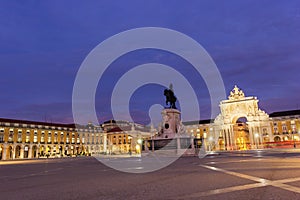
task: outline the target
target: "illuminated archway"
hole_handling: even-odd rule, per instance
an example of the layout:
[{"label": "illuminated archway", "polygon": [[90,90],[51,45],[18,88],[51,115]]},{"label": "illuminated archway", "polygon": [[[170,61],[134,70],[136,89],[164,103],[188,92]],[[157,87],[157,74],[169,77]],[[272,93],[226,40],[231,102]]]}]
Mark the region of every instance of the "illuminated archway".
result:
[{"label": "illuminated archway", "polygon": [[[234,126],[239,118],[247,118],[246,126],[247,125],[249,141],[245,148],[243,145],[243,149],[250,149],[263,148],[263,142],[267,140],[270,141],[273,137],[269,120],[269,116],[265,112],[258,108],[258,101],[257,97],[250,96],[246,97],[243,91],[236,86],[231,92],[227,100],[220,101],[220,108],[221,112],[216,118],[214,122],[214,132],[215,142],[218,147],[216,148],[223,150],[236,150],[240,149],[237,138],[239,138],[237,134],[234,130]],[[224,143],[224,146],[220,146],[221,143]]]}]

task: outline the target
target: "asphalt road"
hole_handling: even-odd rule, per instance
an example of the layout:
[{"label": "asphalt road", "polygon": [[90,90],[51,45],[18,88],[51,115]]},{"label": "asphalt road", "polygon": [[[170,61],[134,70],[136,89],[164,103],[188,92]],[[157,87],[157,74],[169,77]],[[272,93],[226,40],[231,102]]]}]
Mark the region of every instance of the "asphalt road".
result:
[{"label": "asphalt road", "polygon": [[[209,155],[201,159],[197,157],[182,157],[168,167],[154,172],[137,174],[126,173],[114,170],[104,165],[92,157],[15,161],[0,161],[0,199],[35,199],[39,200],[44,199],[145,199],[257,199],[265,200],[270,199],[300,199],[300,151],[294,151],[251,151],[249,152],[229,152]],[[124,158],[123,163],[130,159],[133,161],[140,158]]]}]

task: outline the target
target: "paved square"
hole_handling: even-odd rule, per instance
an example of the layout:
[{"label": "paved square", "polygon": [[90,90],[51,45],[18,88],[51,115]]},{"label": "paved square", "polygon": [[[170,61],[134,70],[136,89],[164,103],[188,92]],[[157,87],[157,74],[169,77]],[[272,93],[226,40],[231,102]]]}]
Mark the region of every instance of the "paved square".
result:
[{"label": "paved square", "polygon": [[[161,170],[154,172],[142,174],[132,174],[120,172],[105,166],[92,157],[87,157],[56,159],[30,160],[24,161],[12,161],[0,162],[1,198],[6,199],[300,199],[300,154],[296,152],[253,152],[244,153],[228,152],[208,156],[202,159],[195,157],[187,157],[181,158],[169,166]],[[131,158],[133,161],[139,158]]]}]

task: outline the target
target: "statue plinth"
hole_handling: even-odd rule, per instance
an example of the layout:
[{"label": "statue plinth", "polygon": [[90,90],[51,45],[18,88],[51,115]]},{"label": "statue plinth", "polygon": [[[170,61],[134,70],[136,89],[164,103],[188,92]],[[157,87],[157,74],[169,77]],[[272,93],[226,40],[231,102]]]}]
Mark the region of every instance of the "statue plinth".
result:
[{"label": "statue plinth", "polygon": [[161,112],[162,116],[162,123],[161,132],[159,136],[161,138],[174,138],[177,136],[178,132],[178,127],[180,126],[181,122],[180,111],[176,109],[170,108],[166,108]]}]

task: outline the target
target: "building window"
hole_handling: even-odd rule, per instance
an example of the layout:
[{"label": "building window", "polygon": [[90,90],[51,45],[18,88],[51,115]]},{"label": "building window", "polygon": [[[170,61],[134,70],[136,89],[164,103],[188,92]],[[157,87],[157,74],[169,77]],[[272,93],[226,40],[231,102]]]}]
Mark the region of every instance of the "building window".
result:
[{"label": "building window", "polygon": [[10,129],[9,134],[8,142],[13,142],[13,129]]},{"label": "building window", "polygon": [[86,143],[85,142],[85,138],[83,136],[82,140],[82,144]]},{"label": "building window", "polygon": [[13,130],[10,130],[8,140],[8,142],[13,142]]},{"label": "building window", "polygon": [[69,143],[69,137],[66,138],[66,143]]},{"label": "building window", "polygon": [[76,138],[72,137],[72,143],[75,143],[75,139]]},{"label": "building window", "polygon": [[80,143],[80,139],[78,137],[77,139],[77,143],[79,144]]},{"label": "building window", "polygon": [[45,142],[44,137],[44,133],[42,133],[41,136],[41,142],[44,143]]},{"label": "building window", "polygon": [[30,142],[30,131],[28,130],[27,129],[26,134],[25,142],[28,143]]},{"label": "building window", "polygon": [[8,142],[12,142],[13,140],[13,135],[11,134],[9,134]]},{"label": "building window", "polygon": [[283,132],[286,133],[287,132],[287,128],[286,124],[283,124],[282,127]]},{"label": "building window", "polygon": [[113,136],[113,144],[116,144],[116,136]]},{"label": "building window", "polygon": [[18,143],[21,143],[22,141],[22,130],[18,130],[18,140],[17,138]]},{"label": "building window", "polygon": [[0,142],[4,142],[4,128],[1,128],[0,131]]},{"label": "building window", "polygon": [[33,142],[36,143],[37,143],[37,135],[34,135]]},{"label": "building window", "polygon": [[0,133],[0,142],[3,143],[4,141],[4,134],[2,133]]},{"label": "building window", "polygon": [[263,128],[263,135],[266,135],[264,136],[268,135],[267,130],[266,128]]},{"label": "building window", "polygon": [[51,133],[49,134],[48,132],[48,139],[47,143],[51,143]]},{"label": "building window", "polygon": [[25,142],[28,143],[30,142],[30,131],[28,129],[26,132]]}]

